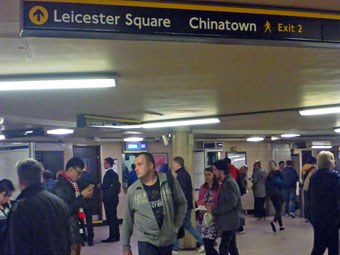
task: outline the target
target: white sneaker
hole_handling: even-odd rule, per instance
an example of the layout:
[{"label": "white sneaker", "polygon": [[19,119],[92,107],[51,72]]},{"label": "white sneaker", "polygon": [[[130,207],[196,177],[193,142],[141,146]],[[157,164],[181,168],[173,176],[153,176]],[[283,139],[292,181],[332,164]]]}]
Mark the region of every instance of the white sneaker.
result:
[{"label": "white sneaker", "polygon": [[179,252],[177,251],[172,251],[172,254],[179,254]]},{"label": "white sneaker", "polygon": [[198,253],[204,253],[205,252],[205,248],[203,244],[202,244],[198,250]]}]

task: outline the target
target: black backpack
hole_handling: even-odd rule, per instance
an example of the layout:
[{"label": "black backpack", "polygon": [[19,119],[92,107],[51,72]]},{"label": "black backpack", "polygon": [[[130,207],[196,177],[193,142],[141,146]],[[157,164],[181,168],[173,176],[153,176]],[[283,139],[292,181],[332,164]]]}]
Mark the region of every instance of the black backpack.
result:
[{"label": "black backpack", "polygon": [[[173,201],[174,205],[174,212],[176,216],[178,208],[177,201],[175,199],[174,191],[175,193],[174,186],[174,178],[172,174],[171,173],[167,173],[167,178],[172,194]],[[185,235],[185,231],[183,225],[182,225],[178,231],[177,238],[178,239],[182,239]]]}]

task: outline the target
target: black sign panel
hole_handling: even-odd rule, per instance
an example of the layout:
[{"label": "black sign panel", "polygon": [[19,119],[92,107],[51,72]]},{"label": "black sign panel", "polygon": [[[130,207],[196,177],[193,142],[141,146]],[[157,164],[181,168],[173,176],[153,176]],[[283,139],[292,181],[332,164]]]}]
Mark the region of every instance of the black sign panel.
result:
[{"label": "black sign panel", "polygon": [[330,42],[340,42],[340,20],[336,20],[324,19],[322,23],[323,37],[323,41]]},{"label": "black sign panel", "polygon": [[71,37],[82,32],[83,37],[99,37],[107,38],[109,33],[113,39],[116,34],[156,35],[177,36],[204,37],[244,39],[279,40],[299,40],[320,42],[322,33],[322,20],[318,18],[286,16],[282,14],[276,15],[214,11],[182,9],[171,9],[151,7],[143,7],[87,4],[25,1],[23,11],[23,35],[35,36],[46,36],[50,33],[57,37],[64,37],[65,33]]},{"label": "black sign panel", "polygon": [[83,114],[77,116],[77,127],[105,127],[112,128],[116,127],[117,128],[125,126],[126,127],[133,127],[134,125],[138,125],[142,123],[139,121],[134,120],[130,120],[115,118],[102,116],[98,116]]}]

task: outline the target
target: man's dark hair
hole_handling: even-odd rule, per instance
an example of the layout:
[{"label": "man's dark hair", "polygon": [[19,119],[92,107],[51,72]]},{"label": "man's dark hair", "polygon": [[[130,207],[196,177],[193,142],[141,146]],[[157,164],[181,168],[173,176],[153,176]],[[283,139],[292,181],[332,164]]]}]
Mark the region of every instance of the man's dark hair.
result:
[{"label": "man's dark hair", "polygon": [[227,157],[226,156],[225,161],[229,164],[231,164],[231,159]]},{"label": "man's dark hair", "polygon": [[151,153],[146,152],[142,152],[138,154],[136,158],[140,156],[144,156],[146,159],[147,164],[152,163],[155,169],[155,161]]},{"label": "man's dark hair", "polygon": [[77,167],[81,169],[82,170],[83,170],[85,166],[84,162],[81,158],[77,157],[74,157],[72,158],[67,162],[66,167],[66,172],[69,168],[73,167],[71,168],[77,168]]},{"label": "man's dark hair", "polygon": [[43,173],[43,178],[47,180],[52,179],[53,179],[53,173],[51,171],[47,170],[46,169]]},{"label": "man's dark hair", "polygon": [[133,163],[131,166],[132,169],[135,169],[136,167],[135,163],[134,165]]},{"label": "man's dark hair", "polygon": [[173,157],[173,161],[177,163],[182,167],[184,167],[184,159],[182,157],[178,156],[174,158]]},{"label": "man's dark hair", "polygon": [[287,166],[292,166],[292,162],[293,163],[291,160],[287,160],[286,163]]},{"label": "man's dark hair", "polygon": [[284,164],[284,161],[280,161],[279,164],[280,166],[280,164]]},{"label": "man's dark hair", "polygon": [[5,192],[6,196],[10,191],[14,191],[15,189],[13,184],[10,180],[6,179],[4,179],[0,181],[0,193],[1,193]]},{"label": "man's dark hair", "polygon": [[110,157],[106,158],[103,160],[110,165],[112,167],[114,163],[114,160]]},{"label": "man's dark hair", "polygon": [[317,159],[315,157],[311,157],[307,162],[307,163],[312,164],[317,164]]},{"label": "man's dark hair", "polygon": [[41,184],[41,179],[42,173],[44,169],[41,163],[33,159],[27,159],[18,162],[16,168],[17,166],[17,172],[20,179],[25,186],[28,186],[34,184]]},{"label": "man's dark hair", "polygon": [[212,164],[220,171],[224,171],[224,172],[226,175],[230,173],[229,163],[225,160],[219,160],[217,161],[216,161]]}]

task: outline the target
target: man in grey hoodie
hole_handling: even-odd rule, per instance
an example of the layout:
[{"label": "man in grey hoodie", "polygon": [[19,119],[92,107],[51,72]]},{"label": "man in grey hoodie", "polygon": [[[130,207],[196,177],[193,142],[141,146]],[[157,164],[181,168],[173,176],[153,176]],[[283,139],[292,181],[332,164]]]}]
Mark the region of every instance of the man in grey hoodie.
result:
[{"label": "man in grey hoodie", "polygon": [[236,243],[236,237],[235,232],[240,226],[241,222],[241,218],[243,218],[243,212],[241,200],[240,191],[237,182],[231,177],[230,172],[229,166],[227,162],[223,160],[217,160],[213,165],[214,173],[218,176],[222,183],[217,204],[217,207],[212,208],[208,206],[208,212],[212,212],[216,219],[217,226],[220,232],[221,240],[219,249],[220,255],[239,255],[238,250]]},{"label": "man in grey hoodie", "polygon": [[135,224],[137,229],[138,251],[139,255],[172,255],[173,244],[177,237],[177,233],[183,222],[187,209],[187,202],[180,186],[177,180],[172,175],[163,173],[156,173],[155,168],[155,162],[153,157],[150,153],[142,152],[135,158],[136,172],[139,179],[128,189],[128,197],[126,203],[126,208],[122,231],[123,251],[123,255],[132,255],[130,241],[133,231],[133,224]]}]

